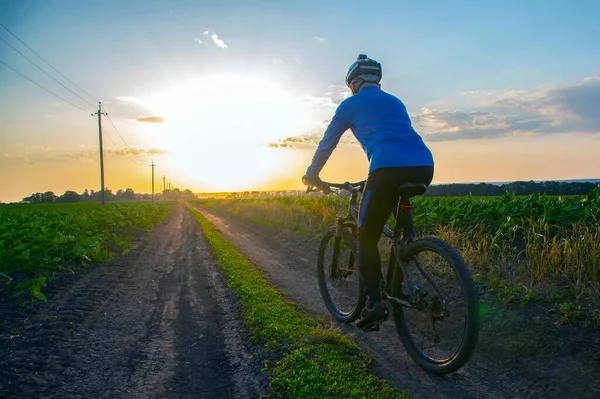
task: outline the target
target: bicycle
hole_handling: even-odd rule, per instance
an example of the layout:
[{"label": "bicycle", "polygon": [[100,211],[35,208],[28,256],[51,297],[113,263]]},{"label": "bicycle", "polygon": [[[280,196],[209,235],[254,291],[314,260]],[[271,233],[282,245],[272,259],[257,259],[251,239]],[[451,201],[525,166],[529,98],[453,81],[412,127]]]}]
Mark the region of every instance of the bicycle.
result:
[{"label": "bicycle", "polygon": [[[425,193],[427,187],[422,183],[404,183],[398,190],[399,199],[394,229],[384,226],[383,235],[391,245],[390,256],[382,283],[382,299],[392,304],[393,316],[397,332],[409,355],[424,369],[435,374],[446,374],[454,372],[464,365],[473,353],[477,341],[479,328],[477,292],[469,269],[456,249],[437,237],[424,237],[407,244],[401,239],[402,227],[399,222],[402,211],[415,208],[408,199]],[[359,204],[357,195],[364,190],[365,181],[354,183],[324,183],[321,187],[308,187],[306,191],[322,191],[327,194],[341,189],[350,193],[348,212],[345,216],[338,216],[336,225],[326,229],[319,245],[317,271],[320,291],[327,309],[336,320],[349,324],[359,317],[365,305],[366,296],[358,268],[357,244]],[[459,283],[451,290],[449,286],[453,275]],[[446,343],[452,338],[456,341],[454,347]],[[326,263],[326,257],[331,252],[331,259]],[[465,321],[458,320],[462,314]]]}]

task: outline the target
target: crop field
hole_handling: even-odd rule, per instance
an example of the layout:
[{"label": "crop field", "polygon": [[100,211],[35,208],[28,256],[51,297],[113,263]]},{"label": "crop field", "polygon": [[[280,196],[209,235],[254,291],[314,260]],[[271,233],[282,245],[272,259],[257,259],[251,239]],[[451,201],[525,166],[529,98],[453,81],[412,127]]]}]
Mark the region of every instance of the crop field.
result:
[{"label": "crop field", "polygon": [[[548,299],[559,303],[566,319],[581,319],[585,313],[593,312],[600,298],[600,188],[595,188],[586,196],[549,196],[538,194],[527,196],[506,195],[495,197],[418,197],[413,199],[415,221],[420,235],[437,235],[459,248],[475,275],[475,279],[507,300],[524,302]],[[337,215],[347,207],[345,199],[335,195],[300,196],[206,200],[197,200],[202,207],[225,210],[234,215],[278,228],[290,229],[304,234],[317,235],[326,227],[333,224]]]},{"label": "crop field", "polygon": [[106,261],[129,250],[136,233],[150,230],[172,210],[173,204],[125,203],[112,203],[103,207],[98,204],[55,204],[33,205],[9,205],[0,207],[0,289],[0,295],[13,294],[17,296],[30,293],[32,299],[46,300],[42,289],[55,273],[73,268],[74,266]]}]

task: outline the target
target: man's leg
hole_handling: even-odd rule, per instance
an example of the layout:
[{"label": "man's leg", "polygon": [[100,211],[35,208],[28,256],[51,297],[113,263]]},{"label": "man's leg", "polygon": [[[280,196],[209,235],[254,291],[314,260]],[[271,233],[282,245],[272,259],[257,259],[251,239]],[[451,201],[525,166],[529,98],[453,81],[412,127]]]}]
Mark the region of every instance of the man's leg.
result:
[{"label": "man's leg", "polygon": [[371,302],[377,302],[381,301],[380,283],[382,278],[381,273],[381,264],[378,243],[385,224],[391,214],[394,207],[395,197],[395,190],[389,186],[385,177],[385,171],[378,170],[369,175],[365,189],[359,215],[359,224],[358,245],[359,267],[364,286]]},{"label": "man's leg", "polygon": [[[398,172],[397,176],[403,181],[422,182],[428,187],[433,178],[434,168],[429,166],[421,166],[419,167],[414,167],[398,168]],[[403,228],[403,234],[402,238],[404,242],[408,242],[413,241],[416,237],[416,232],[412,210],[407,209],[402,211],[401,219],[399,220],[400,224]],[[410,200],[406,198],[404,205],[410,205]]]}]

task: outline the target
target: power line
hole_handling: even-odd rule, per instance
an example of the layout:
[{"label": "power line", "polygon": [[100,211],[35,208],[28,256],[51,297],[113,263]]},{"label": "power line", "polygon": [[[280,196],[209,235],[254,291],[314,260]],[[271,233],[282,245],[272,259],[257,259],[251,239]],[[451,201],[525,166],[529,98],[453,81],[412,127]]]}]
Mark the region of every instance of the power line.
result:
[{"label": "power line", "polygon": [[116,131],[118,135],[121,139],[127,148],[128,147],[130,146],[128,145],[120,134],[113,122],[108,113],[106,115],[108,118],[115,131]]},{"label": "power line", "polygon": [[87,113],[90,112],[72,103],[65,99],[39,84],[34,81],[21,73],[4,62],[0,60],[0,64],[1,63],[21,76],[42,89],[56,97],[72,106],[81,110]]},{"label": "power line", "polygon": [[25,43],[4,25],[0,23],[0,27],[1,26],[21,43],[49,66],[55,71],[68,81],[74,86],[84,93],[93,100],[97,102],[99,100],[97,100],[91,95],[86,91],[72,81],[68,78],[52,65]]},{"label": "power line", "polygon": [[116,143],[108,133],[106,133],[106,134],[112,143],[115,147],[115,148],[119,148],[119,147]]},{"label": "power line", "polygon": [[0,37],[0,40],[4,41],[6,44],[36,67],[56,82],[64,88],[91,106],[95,105],[91,103],[83,98],[60,82],[42,68],[40,67],[32,61],[26,56],[9,43],[4,39],[5,38]]}]

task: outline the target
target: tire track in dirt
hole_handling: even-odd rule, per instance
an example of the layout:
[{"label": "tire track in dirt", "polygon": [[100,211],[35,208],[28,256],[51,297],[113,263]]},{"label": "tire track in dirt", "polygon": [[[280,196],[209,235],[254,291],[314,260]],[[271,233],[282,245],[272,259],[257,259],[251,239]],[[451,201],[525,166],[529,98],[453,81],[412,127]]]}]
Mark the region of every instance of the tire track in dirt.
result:
[{"label": "tire track in dirt", "polygon": [[189,397],[232,398],[256,397],[267,389],[268,382],[256,361],[249,360],[249,352],[256,350],[244,344],[247,339],[242,321],[237,316],[235,298],[227,286],[192,215],[179,204],[163,225],[157,227],[148,240],[126,256],[105,265],[106,274],[100,266],[48,294],[48,302],[27,318],[16,316],[8,318],[9,327],[2,328],[0,336],[0,398],[27,397],[50,398],[185,398]]},{"label": "tire track in dirt", "polygon": [[[337,324],[346,334],[350,334],[366,353],[374,359],[374,373],[380,377],[388,380],[395,386],[423,398],[530,398],[555,397],[554,391],[547,386],[532,386],[526,381],[520,381],[516,371],[497,369],[497,361],[502,359],[486,359],[486,354],[478,352],[477,347],[474,356],[467,365],[457,372],[446,376],[436,376],[424,371],[409,357],[401,343],[391,317],[378,333],[365,333],[352,326]],[[274,286],[284,291],[289,299],[301,305],[309,314],[322,316],[327,320],[332,320],[321,299],[315,270],[318,241],[308,237],[303,237],[236,218],[222,212],[204,209],[199,209],[232,244],[258,267]],[[539,394],[541,388],[545,393]]]}]

